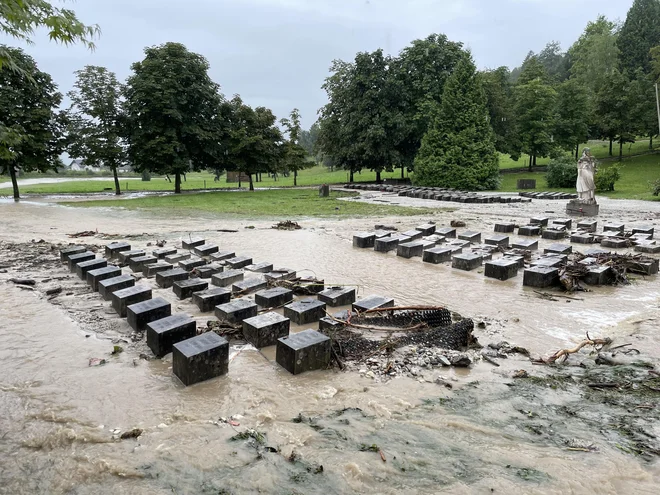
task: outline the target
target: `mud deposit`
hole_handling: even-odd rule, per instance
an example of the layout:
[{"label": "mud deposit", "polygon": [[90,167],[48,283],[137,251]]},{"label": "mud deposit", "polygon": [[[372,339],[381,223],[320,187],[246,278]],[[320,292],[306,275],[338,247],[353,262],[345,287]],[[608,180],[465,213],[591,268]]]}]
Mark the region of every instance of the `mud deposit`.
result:
[{"label": "mud deposit", "polygon": [[[486,206],[403,219],[298,220],[301,230],[279,231],[270,228],[274,221],[241,221],[209,216],[171,217],[165,212],[152,213],[69,208],[39,204],[0,204],[0,493],[143,494],[312,493],[599,493],[656,493],[660,477],[660,387],[659,286],[657,278],[638,278],[631,286],[599,288],[572,299],[543,300],[516,280],[497,283],[476,272],[459,273],[444,265],[436,266],[351,248],[352,232],[381,223],[407,229],[430,220],[447,225],[452,218],[466,220],[469,228],[489,232],[500,218],[523,219],[558,205],[536,203],[495,211]],[[233,343],[229,375],[186,388],[171,377],[171,357],[153,360],[143,340],[94,292],[59,261],[58,248],[71,241],[66,234],[86,230],[108,233],[77,240],[95,250],[118,238],[140,249],[161,239],[176,247],[190,234],[201,235],[225,248],[323,279],[332,284],[356,284],[359,296],[378,294],[393,297],[398,305],[442,305],[475,321],[474,335],[485,348],[468,352],[473,362],[469,368],[443,366],[439,351],[412,344],[390,355],[386,350],[342,372],[335,369],[292,376],[274,363],[274,348],[258,350]],[[537,365],[502,342],[528,349],[532,356],[547,356],[558,349],[574,347],[588,333],[593,337],[611,337],[616,345],[631,344],[602,357],[610,364],[597,364],[587,348],[561,365]],[[157,289],[151,278],[155,296],[170,299],[173,311],[189,313],[203,328],[211,316],[200,312],[188,301],[177,301],[170,290]],[[640,215],[640,204],[622,205],[617,217]],[[33,279],[36,285],[20,288],[11,278]],[[90,359],[104,360],[106,364],[90,366]],[[657,219],[655,210],[644,214]],[[116,345],[124,352],[111,354]]]}]

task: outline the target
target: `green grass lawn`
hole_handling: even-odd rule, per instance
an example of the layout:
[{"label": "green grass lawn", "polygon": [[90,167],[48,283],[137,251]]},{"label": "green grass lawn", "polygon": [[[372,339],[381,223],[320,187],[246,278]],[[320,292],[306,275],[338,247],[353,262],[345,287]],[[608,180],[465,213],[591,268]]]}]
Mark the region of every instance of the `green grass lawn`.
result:
[{"label": "green grass lawn", "polygon": [[[625,159],[621,164],[621,178],[615,185],[615,192],[600,192],[596,194],[607,196],[612,198],[631,199],[658,200],[660,198],[651,194],[649,183],[660,179],[660,154],[649,154]],[[545,173],[539,172],[532,173],[527,172],[523,173],[516,173],[502,174],[500,191],[509,192],[517,192],[516,184],[518,179],[537,179],[537,191],[548,190],[574,192],[574,188],[566,189],[548,188],[545,178]],[[616,164],[619,162],[608,162],[599,166],[605,168]]]},{"label": "green grass lawn", "polygon": [[330,198],[321,198],[315,189],[281,189],[283,190],[245,191],[237,192],[223,191],[204,193],[186,193],[179,195],[173,195],[117,200],[97,200],[78,202],[68,202],[63,204],[74,207],[111,207],[116,208],[165,210],[169,213],[184,213],[190,211],[200,211],[240,217],[264,217],[281,219],[307,217],[401,216],[421,215],[434,212],[439,209],[423,209],[343,201],[337,198],[354,196],[358,193],[347,193],[331,192]]}]

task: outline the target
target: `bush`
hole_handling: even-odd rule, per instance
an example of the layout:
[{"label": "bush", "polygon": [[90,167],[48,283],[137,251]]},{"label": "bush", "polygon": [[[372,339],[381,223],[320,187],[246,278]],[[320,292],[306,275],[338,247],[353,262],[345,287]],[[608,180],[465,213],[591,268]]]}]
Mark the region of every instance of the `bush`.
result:
[{"label": "bush", "polygon": [[621,176],[620,171],[620,167],[617,165],[613,165],[611,166],[600,170],[596,173],[595,180],[596,191],[614,191],[614,184],[619,180]]},{"label": "bush", "polygon": [[654,183],[650,183],[650,185],[652,192],[653,196],[657,196],[660,195],[660,179],[658,179],[653,182]]},{"label": "bush", "polygon": [[576,187],[577,178],[578,174],[577,169],[577,164],[570,158],[566,156],[551,161],[548,166],[546,176],[547,185],[551,188],[572,188]]}]

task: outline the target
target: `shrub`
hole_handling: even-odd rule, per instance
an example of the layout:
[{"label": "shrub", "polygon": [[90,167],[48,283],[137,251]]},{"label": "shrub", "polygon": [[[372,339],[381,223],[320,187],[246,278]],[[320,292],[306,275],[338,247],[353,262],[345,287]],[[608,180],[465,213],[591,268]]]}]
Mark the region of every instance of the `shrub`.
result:
[{"label": "shrub", "polygon": [[611,166],[597,171],[595,178],[595,185],[597,191],[614,191],[614,184],[619,180],[621,176],[620,171],[620,167],[617,165],[613,165]]},{"label": "shrub", "polygon": [[567,156],[552,160],[549,164],[546,173],[547,186],[551,188],[574,188],[576,185],[578,172],[577,171],[577,163]]},{"label": "shrub", "polygon": [[650,188],[651,186],[652,193],[654,196],[658,196],[660,193],[660,179],[656,179],[653,183],[650,183]]}]

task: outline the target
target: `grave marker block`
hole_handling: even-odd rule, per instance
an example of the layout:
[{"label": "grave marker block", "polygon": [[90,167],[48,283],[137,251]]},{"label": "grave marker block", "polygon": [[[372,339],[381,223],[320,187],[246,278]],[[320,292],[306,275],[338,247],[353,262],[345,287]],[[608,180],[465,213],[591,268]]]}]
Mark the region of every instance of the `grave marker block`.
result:
[{"label": "grave marker block", "polygon": [[70,271],[75,273],[77,264],[83,262],[94,260],[96,257],[95,253],[90,251],[86,251],[82,253],[72,254],[68,255],[68,266]]},{"label": "grave marker block", "polygon": [[141,285],[118,290],[112,293],[112,305],[114,310],[118,313],[120,317],[126,317],[127,313],[127,307],[129,306],[152,298],[152,292],[151,288]]},{"label": "grave marker block", "polygon": [[163,262],[157,262],[159,263],[148,264],[144,266],[143,273],[147,278],[155,277],[157,273],[158,273],[174,269],[173,268],[173,265],[169,263]]},{"label": "grave marker block", "polygon": [[126,310],[128,323],[131,328],[136,331],[142,331],[146,330],[147,324],[153,321],[159,320],[171,315],[171,304],[163,298],[154,298],[127,306]]},{"label": "grave marker block", "polygon": [[429,263],[438,264],[451,261],[452,253],[452,248],[443,248],[437,247],[431,249],[425,250],[423,254],[423,261]]},{"label": "grave marker block", "polygon": [[611,283],[614,277],[611,267],[607,266],[591,266],[586,274],[583,279],[586,284],[591,285],[607,285]]},{"label": "grave marker block", "polygon": [[633,227],[632,230],[632,234],[643,234],[650,235],[651,240],[652,239],[654,235],[654,228],[649,226],[644,226],[640,227]]},{"label": "grave marker block", "polygon": [[458,269],[466,271],[470,271],[477,268],[481,266],[483,261],[483,256],[479,254],[471,253],[467,253],[463,254],[459,254],[452,257],[452,268]]},{"label": "grave marker block", "polygon": [[145,256],[146,254],[144,250],[128,250],[126,251],[122,251],[118,252],[116,256],[119,262],[123,264],[128,264],[133,257]]},{"label": "grave marker block", "polygon": [[313,370],[326,369],[329,364],[331,356],[331,342],[328,337],[314,330],[309,329],[289,336],[280,338],[277,342],[276,357],[276,362],[285,369],[294,375]]},{"label": "grave marker block", "polygon": [[651,254],[656,254],[660,253],[660,245],[648,243],[643,243],[645,244],[637,244],[634,249],[637,252]]},{"label": "grave marker block", "polygon": [[272,271],[264,276],[267,281],[274,280],[290,280],[296,278],[296,271],[286,268],[277,268]]},{"label": "grave marker block", "polygon": [[370,248],[374,247],[376,237],[374,233],[361,232],[354,234],[353,239],[353,247],[358,248]]},{"label": "grave marker block", "polygon": [[597,221],[595,220],[580,220],[577,225],[577,228],[586,232],[594,233],[597,229]]},{"label": "grave marker block", "polygon": [[94,270],[107,267],[107,260],[104,258],[100,258],[76,263],[75,267],[76,273],[81,280],[86,281],[87,274],[90,270]]},{"label": "grave marker block", "polygon": [[493,236],[485,237],[484,241],[486,245],[496,246],[505,248],[509,248],[509,236],[501,235],[491,235]]},{"label": "grave marker block", "polygon": [[105,250],[105,257],[109,259],[113,259],[119,252],[123,251],[127,251],[131,249],[131,245],[126,242],[116,242],[106,245]]},{"label": "grave marker block", "polygon": [[236,293],[240,293],[247,294],[267,288],[268,283],[264,280],[260,279],[254,279],[254,278],[237,282],[232,285],[232,291]]},{"label": "grave marker block", "polygon": [[458,239],[468,241],[468,242],[476,244],[481,242],[481,233],[472,231],[464,231],[464,232],[458,235]]},{"label": "grave marker block", "polygon": [[232,258],[226,260],[226,264],[233,269],[240,269],[252,264],[253,262],[252,258],[244,256],[240,256]]},{"label": "grave marker block", "polygon": [[362,312],[373,309],[386,308],[394,306],[394,299],[377,295],[371,295],[352,303],[352,310],[356,310]]},{"label": "grave marker block", "polygon": [[399,237],[388,236],[381,238],[375,240],[374,249],[377,252],[383,252],[385,253],[394,250],[396,250],[398,246],[400,241]]},{"label": "grave marker block", "polygon": [[536,225],[544,227],[548,227],[549,217],[538,216],[530,219],[530,225]]},{"label": "grave marker block", "polygon": [[629,240],[625,239],[608,238],[604,238],[601,242],[601,246],[605,247],[621,249],[621,248],[625,248],[629,246]]},{"label": "grave marker block", "polygon": [[153,256],[146,255],[144,256],[132,257],[130,260],[129,265],[131,269],[134,273],[143,272],[145,266],[149,264],[153,264],[158,262],[157,258]]},{"label": "grave marker block", "polygon": [[409,242],[403,243],[398,244],[397,249],[397,256],[409,259],[409,258],[422,256],[424,248],[424,244],[418,240],[413,242]]},{"label": "grave marker block", "polygon": [[279,287],[260,291],[255,294],[255,301],[258,306],[265,308],[273,308],[285,305],[293,300],[293,291],[283,288]]},{"label": "grave marker block", "polygon": [[345,287],[331,287],[318,294],[318,300],[325,303],[331,307],[344,306],[352,304],[356,299],[356,292],[355,288]]},{"label": "grave marker block", "polygon": [[185,280],[189,278],[189,273],[181,268],[173,268],[175,269],[168,270],[161,272],[156,272],[156,282],[160,287],[164,288],[168,288],[172,287],[174,283],[180,281]]},{"label": "grave marker block", "polygon": [[189,253],[175,253],[177,254],[167,255],[164,257],[164,261],[173,265],[185,260],[190,259],[192,255]]},{"label": "grave marker block", "polygon": [[449,227],[444,227],[442,228],[436,229],[436,234],[442,235],[443,236],[448,239],[455,239],[457,235],[456,230],[455,228]]},{"label": "grave marker block", "polygon": [[527,226],[521,226],[518,231],[518,235],[521,236],[534,236],[532,237],[539,236],[541,233],[541,227],[537,225],[529,225]]},{"label": "grave marker block", "polygon": [[250,343],[259,349],[265,347],[276,345],[278,339],[289,335],[290,323],[289,319],[274,312],[267,313],[243,320],[243,335],[246,341]]},{"label": "grave marker block", "polygon": [[85,246],[74,245],[76,246],[70,246],[60,249],[60,261],[68,263],[70,256],[77,254],[85,253],[87,250]]},{"label": "grave marker block", "polygon": [[211,277],[211,283],[216,286],[223,287],[228,287],[232,285],[237,282],[242,281],[244,277],[244,273],[239,270],[227,270],[216,274]]},{"label": "grave marker block", "polygon": [[257,305],[252,301],[245,299],[237,299],[230,302],[216,306],[215,310],[215,314],[218,319],[222,321],[226,321],[230,323],[240,323],[245,319],[257,316],[258,310]]},{"label": "grave marker block", "polygon": [[544,249],[544,254],[568,254],[572,253],[572,246],[564,244],[553,244]]},{"label": "grave marker block", "polygon": [[291,303],[284,307],[284,316],[288,318],[297,325],[303,325],[315,322],[325,316],[326,303],[313,299],[304,299],[299,301]]},{"label": "grave marker block", "polygon": [[565,238],[566,236],[566,232],[562,230],[547,229],[543,231],[542,237],[543,239],[552,240],[560,240]]},{"label": "grave marker block", "polygon": [[218,287],[192,293],[192,302],[199,308],[201,312],[213,312],[216,306],[230,302],[231,298],[231,290],[226,288]]},{"label": "grave marker block", "polygon": [[196,321],[184,314],[176,314],[168,317],[147,323],[147,344],[155,356],[160,358],[171,352],[174,344],[196,336]]},{"label": "grave marker block", "polygon": [[173,291],[177,296],[181,300],[191,297],[193,293],[205,290],[208,288],[208,282],[198,278],[193,278],[191,279],[178,281],[173,283]]},{"label": "grave marker block", "polygon": [[99,290],[98,287],[100,281],[117,277],[121,275],[122,271],[120,268],[113,265],[108,265],[108,266],[100,268],[87,271],[86,278],[87,284],[96,292]]},{"label": "grave marker block", "polygon": [[206,240],[200,237],[190,237],[192,238],[184,239],[182,241],[182,245],[183,249],[187,249],[190,250],[198,246],[205,244]]},{"label": "grave marker block", "polygon": [[164,261],[165,257],[177,254],[177,249],[175,248],[161,248],[153,251],[152,250],[152,255],[159,259]]},{"label": "grave marker block", "polygon": [[494,278],[501,281],[505,281],[518,275],[519,263],[517,260],[504,258],[492,261],[488,261],[485,265],[485,277]]},{"label": "grave marker block", "polygon": [[413,241],[418,240],[422,238],[424,234],[417,230],[413,229],[408,231],[402,233],[402,235],[403,235],[410,238],[410,241]]},{"label": "grave marker block", "polygon": [[200,258],[189,258],[191,259],[184,260],[179,262],[179,266],[180,268],[189,272],[195,268],[203,266],[207,264],[207,262]]},{"label": "grave marker block", "polygon": [[414,229],[421,232],[422,232],[423,236],[428,236],[434,234],[436,230],[436,225],[432,224],[426,224],[418,226]]},{"label": "grave marker block", "polygon": [[273,263],[263,262],[261,263],[249,265],[245,267],[245,270],[250,271],[256,273],[270,273],[273,269]]},{"label": "grave marker block", "polygon": [[594,243],[594,237],[592,234],[588,233],[581,233],[579,234],[572,234],[570,238],[570,242],[572,243],[585,244],[590,244]]},{"label": "grave marker block", "polygon": [[199,278],[206,279],[210,279],[214,274],[220,273],[224,271],[224,267],[220,265],[203,265],[205,266],[200,266],[193,269],[192,274]]},{"label": "grave marker block", "polygon": [[117,291],[120,290],[135,286],[135,279],[129,275],[122,275],[112,278],[99,281],[97,285],[99,294],[103,297],[104,300],[108,301],[112,299],[112,294]]},{"label": "grave marker block", "polygon": [[557,284],[559,281],[559,270],[555,268],[540,266],[534,266],[524,270],[523,281],[523,285],[538,288],[545,288]]},{"label": "grave marker block", "polygon": [[513,233],[515,229],[515,224],[511,223],[496,223],[494,227],[494,231],[500,233]]},{"label": "grave marker block", "polygon": [[173,372],[183,384],[187,386],[226,374],[228,370],[229,360],[229,342],[211,331],[204,334],[173,344]]},{"label": "grave marker block", "polygon": [[212,254],[219,252],[219,246],[212,244],[204,244],[194,248],[193,251],[196,255],[203,257],[209,256]]},{"label": "grave marker block", "polygon": [[220,251],[211,255],[210,258],[214,261],[221,261],[233,258],[236,256],[234,251]]},{"label": "grave marker block", "polygon": [[524,240],[520,239],[522,240],[517,240],[512,243],[511,247],[515,249],[532,250],[537,250],[538,248],[538,241],[536,240]]},{"label": "grave marker block", "polygon": [[617,232],[623,234],[625,229],[625,224],[621,223],[611,223],[604,225],[603,229],[605,233],[606,232]]},{"label": "grave marker block", "polygon": [[572,220],[570,219],[565,219],[559,218],[561,219],[554,219],[552,222],[553,225],[559,225],[563,227],[567,230],[570,230],[572,227]]}]

